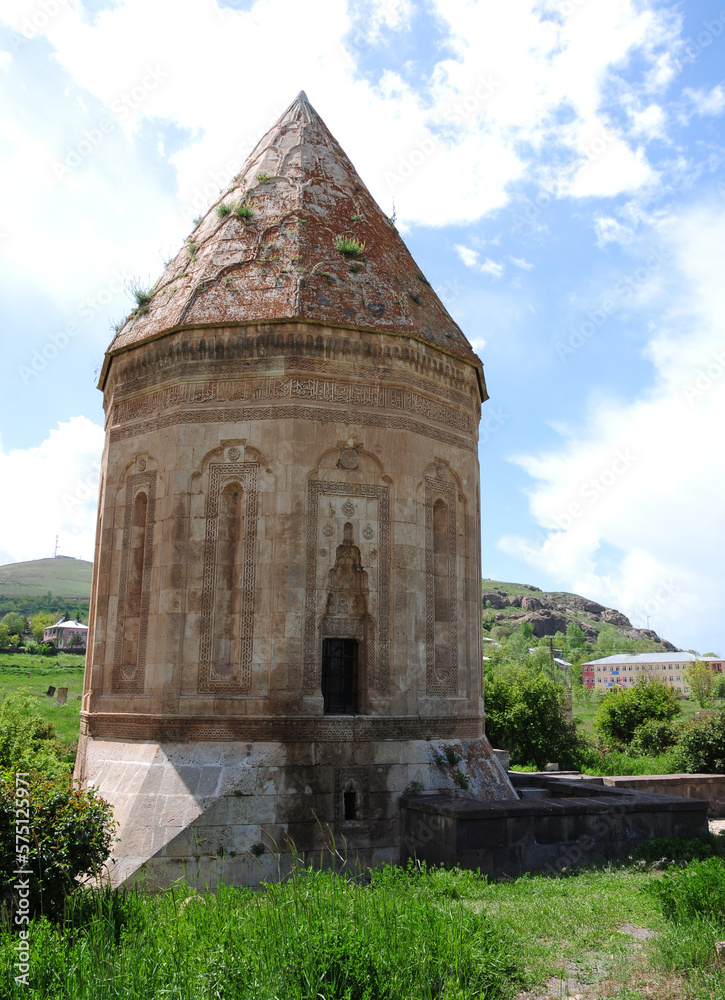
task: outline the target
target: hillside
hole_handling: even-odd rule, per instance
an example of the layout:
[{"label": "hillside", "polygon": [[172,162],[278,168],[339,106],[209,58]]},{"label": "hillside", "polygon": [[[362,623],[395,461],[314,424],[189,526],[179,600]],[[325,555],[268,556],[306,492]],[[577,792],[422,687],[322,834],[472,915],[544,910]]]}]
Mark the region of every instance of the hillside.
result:
[{"label": "hillside", "polygon": [[613,626],[625,637],[661,644],[662,651],[675,651],[679,648],[656,634],[652,629],[636,629],[624,614],[581,596],[564,592],[545,592],[532,585],[508,583],[486,579],[482,583],[482,599],[485,619],[487,608],[492,612],[495,623],[517,625],[524,621],[531,623],[535,637],[552,636],[557,632],[565,633],[569,622],[579,624],[588,642],[595,642],[599,633],[604,626]]},{"label": "hillside", "polygon": [[[524,621],[531,622],[536,637],[554,635],[557,631],[565,634],[568,623],[574,622],[580,626],[588,641],[594,642],[603,626],[613,626],[624,636],[660,644],[663,651],[673,651],[678,648],[651,630],[634,628],[628,618],[620,612],[578,595],[562,592],[545,592],[532,585],[488,580],[482,580],[482,600],[485,618],[487,608],[495,623],[517,625]],[[28,561],[0,566],[0,599],[21,597],[44,598],[51,591],[54,607],[58,599],[88,601],[90,597],[92,562],[61,557]]]},{"label": "hillside", "polygon": [[34,560],[0,566],[0,597],[44,597],[50,591],[54,597],[86,600],[90,598],[92,563],[84,560],[63,557]]}]

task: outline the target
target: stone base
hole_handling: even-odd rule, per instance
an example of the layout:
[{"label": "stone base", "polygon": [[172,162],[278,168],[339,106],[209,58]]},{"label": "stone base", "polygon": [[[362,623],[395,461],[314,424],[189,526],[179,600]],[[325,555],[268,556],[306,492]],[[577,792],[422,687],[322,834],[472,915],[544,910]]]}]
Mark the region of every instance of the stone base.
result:
[{"label": "stone base", "polygon": [[82,764],[77,776],[85,786],[94,786],[114,807],[119,840],[115,846],[109,878],[116,885],[141,877],[162,887],[182,878],[197,885],[213,885],[219,882],[254,885],[288,868],[295,850],[305,863],[317,862],[332,842],[351,865],[367,866],[396,862],[400,855],[399,801],[402,795],[425,792],[459,798],[512,802],[518,797],[485,737],[467,741],[271,742],[177,742],[121,740],[84,736],[77,755]]},{"label": "stone base", "polygon": [[707,834],[707,802],[690,799],[593,785],[586,782],[527,776],[532,786],[520,790],[539,793],[517,802],[482,802],[458,800],[436,795],[404,798],[401,802],[401,863],[410,857],[432,864],[477,869],[490,876],[514,876],[523,872],[544,871],[554,872],[629,856],[636,845],[656,837],[692,837]]}]

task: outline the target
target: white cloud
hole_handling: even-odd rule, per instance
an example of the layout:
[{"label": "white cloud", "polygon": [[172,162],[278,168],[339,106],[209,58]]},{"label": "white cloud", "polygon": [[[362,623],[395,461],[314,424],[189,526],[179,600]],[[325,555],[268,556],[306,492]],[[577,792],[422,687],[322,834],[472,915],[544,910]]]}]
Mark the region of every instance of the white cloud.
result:
[{"label": "white cloud", "polygon": [[495,262],[489,258],[485,258],[483,262],[479,264],[479,252],[468,247],[462,244],[455,244],[454,247],[465,266],[475,269],[483,273],[498,277],[502,275],[504,268],[502,264]]},{"label": "white cloud", "polygon": [[509,255],[508,257],[509,261],[517,267],[524,270],[531,270],[535,266],[524,258],[520,258],[513,256]]},{"label": "white cloud", "polygon": [[655,103],[650,103],[644,108],[630,108],[631,130],[633,135],[644,137],[648,139],[661,138],[665,137],[665,129],[667,122],[667,116],[662,106]]},{"label": "white cloud", "polygon": [[[390,69],[374,83],[359,74],[351,41],[361,29],[353,10],[344,4],[290,4],[284,0],[258,0],[244,11],[218,8],[214,0],[198,0],[191,16],[180,17],[174,0],[127,0],[86,21],[79,5],[59,4],[58,15],[33,20],[30,34],[45,35],[66,78],[66,97],[48,121],[30,120],[13,95],[0,102],[6,153],[0,215],[17,245],[5,271],[9,281],[35,257],[40,225],[27,211],[28,204],[43,203],[44,250],[57,264],[47,276],[50,293],[59,297],[81,277],[91,289],[104,285],[99,260],[153,274],[159,270],[159,244],[179,246],[191,218],[212,201],[258,139],[303,86],[386,211],[395,199],[401,225],[469,223],[505,205],[513,182],[552,173],[549,189],[574,197],[607,196],[643,189],[658,176],[630,135],[619,132],[600,157],[591,151],[612,128],[601,107],[616,92],[625,108],[645,105],[644,116],[653,114],[638,94],[656,86],[645,74],[659,65],[677,40],[678,24],[667,13],[627,0],[577,6],[571,17],[545,18],[536,0],[507,5],[486,0],[436,0],[432,7],[446,54],[416,88]],[[149,170],[149,146],[142,148],[141,132],[171,125],[189,134],[168,160],[177,174],[179,189]],[[409,31],[414,8],[410,0],[376,0],[369,8],[369,30]],[[113,108],[113,131],[62,181],[54,176],[53,162],[64,161]],[[8,0],[0,18],[19,32],[38,8],[28,0]],[[644,67],[626,83],[616,74],[636,54]],[[564,153],[556,162],[539,160],[543,149]],[[150,71],[160,75],[158,86],[143,87]],[[274,40],[275,70],[269,71],[270,39]],[[82,103],[94,110],[85,118]]]},{"label": "white cloud", "polygon": [[465,266],[472,268],[477,266],[479,256],[478,252],[461,244],[456,244],[454,247]]},{"label": "white cloud", "polygon": [[614,218],[610,216],[596,215],[594,221],[595,230],[597,237],[597,245],[603,246],[610,242],[621,244],[626,244],[631,243],[634,238],[634,233],[630,228],[624,225]]},{"label": "white cloud", "polygon": [[22,450],[0,451],[0,480],[5,486],[0,492],[0,523],[13,529],[4,531],[4,547],[0,552],[0,563],[47,557],[53,554],[56,536],[58,534],[61,554],[93,560],[100,465],[104,439],[104,429],[81,415],[59,424],[39,445]]},{"label": "white cloud", "polygon": [[725,110],[725,88],[720,84],[708,90],[703,88],[699,89],[687,88],[683,89],[683,96],[690,106],[692,113],[701,116],[709,115],[718,116]]},{"label": "white cloud", "polygon": [[500,548],[547,572],[566,587],[620,608],[643,625],[647,613],[658,631],[682,646],[694,645],[693,635],[710,636],[701,645],[725,645],[720,613],[725,596],[719,557],[725,543],[721,498],[725,495],[725,443],[720,429],[725,425],[725,288],[721,280],[725,242],[725,210],[719,205],[709,204],[660,222],[658,236],[674,253],[665,285],[661,286],[664,310],[646,351],[655,368],[651,386],[635,398],[593,398],[586,423],[574,430],[559,430],[564,439],[558,448],[512,459],[531,476],[530,511],[543,531],[535,542],[512,536],[500,539]]},{"label": "white cloud", "polygon": [[562,176],[560,184],[560,193],[569,195],[576,198],[597,197],[614,197],[619,194],[637,191],[642,188],[654,184],[658,176],[647,161],[644,149],[640,147],[634,149],[619,138],[614,138],[609,142],[602,141],[604,148],[600,154],[597,146],[593,145],[591,153],[588,158],[573,170],[570,177]]},{"label": "white cloud", "polygon": [[489,274],[495,277],[500,277],[503,273],[504,267],[501,263],[495,262],[489,258],[487,258],[479,265],[479,269],[482,273]]}]

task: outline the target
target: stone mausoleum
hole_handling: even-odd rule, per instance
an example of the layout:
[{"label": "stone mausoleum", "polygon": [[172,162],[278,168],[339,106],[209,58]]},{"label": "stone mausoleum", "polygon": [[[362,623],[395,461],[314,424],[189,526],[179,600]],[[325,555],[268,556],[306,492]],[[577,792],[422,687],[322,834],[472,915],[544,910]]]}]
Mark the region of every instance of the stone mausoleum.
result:
[{"label": "stone mausoleum", "polygon": [[273,847],[317,853],[329,831],[366,865],[400,859],[400,796],[422,791],[481,800],[515,801],[516,795],[485,737],[481,679],[480,521],[477,429],[486,391],[481,362],[317,113],[301,93],[254,150],[237,178],[205,215],[148,294],[143,294],[108,349],[101,376],[106,424],[78,777],[114,804],[119,833],[113,879],[120,883],[143,870],[159,883],[186,876],[252,883],[276,870]]}]

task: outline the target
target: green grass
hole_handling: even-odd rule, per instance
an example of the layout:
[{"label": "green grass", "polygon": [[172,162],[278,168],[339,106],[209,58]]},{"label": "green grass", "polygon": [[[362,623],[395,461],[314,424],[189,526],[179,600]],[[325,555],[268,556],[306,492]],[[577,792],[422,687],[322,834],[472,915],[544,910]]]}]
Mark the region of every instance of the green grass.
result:
[{"label": "green grass", "polygon": [[[562,877],[532,876],[493,883],[473,872],[389,868],[374,873],[371,884],[333,874],[301,870],[287,880],[255,890],[227,886],[199,895],[184,885],[153,895],[137,890],[76,894],[60,926],[38,920],[31,930],[29,986],[14,984],[11,948],[14,940],[6,921],[0,929],[0,1000],[24,996],[55,1000],[109,1000],[119,998],[194,1000],[247,998],[297,1000],[433,1000],[511,1000],[527,988],[537,995],[564,996],[578,992],[590,997],[642,1000],[653,997],[725,1000],[725,980],[714,964],[714,943],[723,927],[700,916],[676,923],[665,918],[656,889],[670,874],[630,866],[571,873]],[[643,941],[645,930],[657,936]]]},{"label": "green grass", "polygon": [[68,558],[48,558],[0,566],[0,595],[13,597],[22,596],[45,596],[47,592],[67,598],[90,598],[92,563],[87,561]]},{"label": "green grass", "polygon": [[4,971],[0,973],[0,997],[41,997],[45,1000],[128,998],[249,998],[296,1000],[387,1000],[482,997],[498,1000],[514,997],[524,983],[513,937],[503,921],[490,917],[431,874],[389,869],[376,872],[369,885],[328,872],[317,873],[308,869],[281,883],[271,884],[258,891],[221,887],[216,894],[195,895],[185,885],[155,896],[136,893],[81,894],[62,925],[56,928],[46,921],[34,925],[31,936],[29,986],[13,983],[11,938],[6,926],[0,935]]},{"label": "green grass", "polygon": [[[68,744],[76,743],[79,736],[79,717],[81,701],[77,697],[83,693],[84,656],[80,654],[67,654],[59,653],[57,657],[40,657],[23,654],[0,654],[0,700],[4,700],[9,694],[26,693],[35,697],[35,711],[42,719],[53,722],[59,739]],[[46,692],[49,686],[68,688],[68,699],[66,705],[58,707],[55,696],[47,697]]]},{"label": "green grass", "polygon": [[354,258],[363,255],[365,248],[365,244],[353,237],[349,237],[342,235],[338,235],[335,239],[334,244],[337,250],[346,257]]},{"label": "green grass", "polygon": [[510,595],[519,594],[534,594],[543,593],[537,588],[532,590],[530,586],[507,582],[484,579],[482,582],[482,591],[487,592],[498,590]]}]

